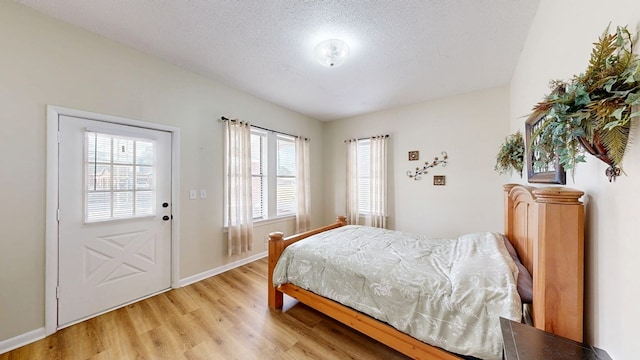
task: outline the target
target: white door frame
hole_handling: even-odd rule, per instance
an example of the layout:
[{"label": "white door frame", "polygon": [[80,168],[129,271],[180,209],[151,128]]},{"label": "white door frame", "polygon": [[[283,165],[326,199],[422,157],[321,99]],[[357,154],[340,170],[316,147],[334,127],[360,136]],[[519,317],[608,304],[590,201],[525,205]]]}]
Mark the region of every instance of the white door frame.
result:
[{"label": "white door frame", "polygon": [[171,172],[172,184],[172,193],[171,197],[173,219],[171,237],[171,288],[179,288],[179,252],[180,208],[179,204],[180,184],[179,180],[180,168],[180,129],[176,127],[90,112],[51,105],[47,105],[46,184],[46,199],[45,270],[45,336],[51,335],[56,332],[58,327],[58,321],[57,317],[58,309],[57,295],[58,273],[58,225],[57,214],[59,198],[58,187],[59,172],[58,153],[58,120],[61,115],[83,118],[117,124],[133,126],[156,130],[172,132],[172,168]]}]

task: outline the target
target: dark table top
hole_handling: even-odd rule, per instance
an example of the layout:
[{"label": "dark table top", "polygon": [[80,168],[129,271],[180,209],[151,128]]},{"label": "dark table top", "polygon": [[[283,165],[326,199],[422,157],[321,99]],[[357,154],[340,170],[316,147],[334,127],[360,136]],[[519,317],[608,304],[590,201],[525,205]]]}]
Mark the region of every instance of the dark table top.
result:
[{"label": "dark table top", "polygon": [[528,325],[512,321],[504,318],[500,318],[502,332],[504,344],[504,358],[507,360],[578,360],[612,360],[604,350],[552,334],[538,329]]}]

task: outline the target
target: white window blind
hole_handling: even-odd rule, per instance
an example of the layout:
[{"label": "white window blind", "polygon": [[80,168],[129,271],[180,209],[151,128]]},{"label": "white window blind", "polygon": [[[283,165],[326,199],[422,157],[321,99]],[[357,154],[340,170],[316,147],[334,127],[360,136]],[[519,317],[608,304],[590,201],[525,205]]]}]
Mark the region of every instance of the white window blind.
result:
[{"label": "white window blind", "polygon": [[295,138],[287,135],[256,127],[251,127],[251,163],[252,185],[252,206],[253,220],[264,220],[278,217],[295,215],[297,211],[297,201],[296,194],[297,190],[296,181],[297,176]]},{"label": "white window blind", "polygon": [[266,171],[266,134],[261,132],[252,131],[251,136],[251,157],[252,179],[252,193],[253,215],[253,219],[261,219],[266,217],[265,209],[266,209]]},{"label": "white window blind", "polygon": [[362,140],[358,140],[357,159],[358,193],[358,211],[362,214],[367,214],[370,212],[371,198],[370,194],[371,188],[370,174],[371,142],[368,138]]},{"label": "white window blind", "polygon": [[276,187],[276,216],[292,215],[296,214],[297,203],[296,194],[296,176],[297,172],[296,165],[296,156],[294,139],[290,137],[277,136],[276,140],[277,154]]},{"label": "white window blind", "polygon": [[154,141],[146,139],[140,139],[86,131],[85,136],[85,185],[85,222],[93,222],[155,215],[155,173],[156,145]]}]

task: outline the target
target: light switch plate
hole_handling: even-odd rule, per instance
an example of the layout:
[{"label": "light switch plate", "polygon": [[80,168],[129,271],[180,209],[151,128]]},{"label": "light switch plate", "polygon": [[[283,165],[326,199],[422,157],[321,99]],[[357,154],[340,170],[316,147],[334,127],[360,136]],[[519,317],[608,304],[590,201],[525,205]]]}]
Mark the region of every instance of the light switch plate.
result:
[{"label": "light switch plate", "polygon": [[201,190],[200,191],[200,198],[202,199],[206,199],[207,197],[207,191],[203,189]]},{"label": "light switch plate", "polygon": [[433,185],[436,186],[444,186],[446,183],[445,176],[443,175],[434,175],[433,178]]},{"label": "light switch plate", "polygon": [[197,194],[196,190],[190,190],[189,197],[190,200],[194,200],[197,199]]}]

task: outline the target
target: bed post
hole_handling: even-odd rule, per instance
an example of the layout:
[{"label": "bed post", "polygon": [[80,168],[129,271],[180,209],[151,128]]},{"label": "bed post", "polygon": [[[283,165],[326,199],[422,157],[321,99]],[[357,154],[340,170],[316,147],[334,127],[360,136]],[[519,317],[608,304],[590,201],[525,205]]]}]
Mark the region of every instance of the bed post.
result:
[{"label": "bed post", "polygon": [[533,277],[534,282],[533,317],[536,327],[579,342],[583,342],[584,246],[584,206],[578,199],[585,193],[570,188],[549,187],[533,189],[533,193],[536,199],[539,225],[537,245],[534,252],[537,268]]},{"label": "bed post", "polygon": [[268,273],[268,304],[270,309],[282,309],[283,303],[283,294],[273,286],[273,274],[275,266],[284,248],[283,232],[273,232],[269,234],[269,241],[268,245],[269,251],[268,258],[269,256]]},{"label": "bed post", "polygon": [[509,239],[513,239],[514,231],[513,227],[514,225],[513,217],[514,215],[514,203],[513,198],[509,195],[511,191],[517,184],[503,184],[504,194],[504,202],[505,200],[504,209],[504,233]]},{"label": "bed post", "polygon": [[317,229],[313,229],[302,233],[290,236],[285,239],[283,238],[284,234],[281,232],[273,232],[269,234],[268,251],[268,304],[270,309],[282,309],[283,305],[283,293],[273,286],[273,272],[279,258],[284,250],[287,246],[305,238],[321,232],[347,225],[346,216],[338,216],[335,223]]},{"label": "bed post", "polygon": [[535,188],[507,183],[504,187],[505,197],[505,233],[518,252],[521,260],[533,277],[533,322],[535,327],[579,342],[583,341],[584,237],[584,208],[579,199],[584,193],[578,190],[561,187],[553,187]]}]

